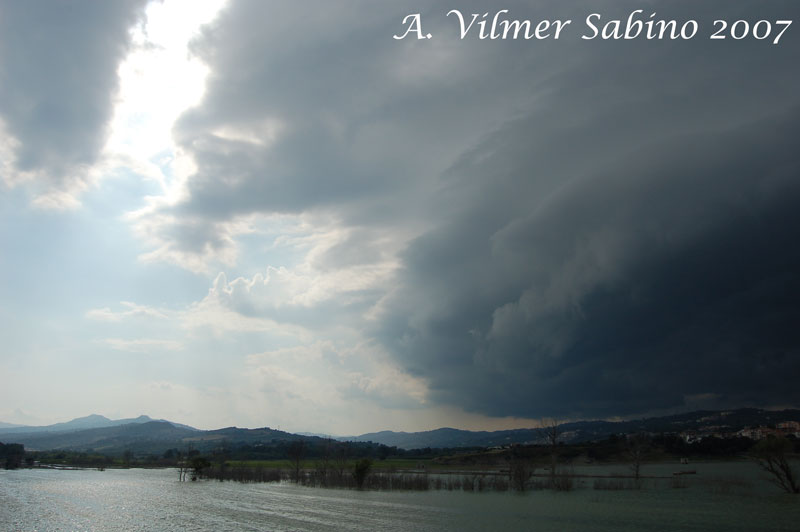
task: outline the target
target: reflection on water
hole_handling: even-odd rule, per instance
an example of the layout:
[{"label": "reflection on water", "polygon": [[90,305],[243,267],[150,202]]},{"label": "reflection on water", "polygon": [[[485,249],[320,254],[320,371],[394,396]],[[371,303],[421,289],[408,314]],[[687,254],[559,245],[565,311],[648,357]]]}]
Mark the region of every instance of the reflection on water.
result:
[{"label": "reflection on water", "polygon": [[[145,530],[212,530],[216,531],[261,530],[300,531],[345,530],[383,531],[498,530],[565,531],[604,530],[796,530],[800,517],[800,498],[782,494],[759,479],[751,464],[700,465],[697,475],[678,490],[663,481],[643,490],[593,491],[591,478],[578,483],[578,489],[568,493],[537,491],[525,493],[405,492],[367,492],[306,488],[289,484],[247,484],[211,482],[179,482],[174,470],[142,470],[72,471],[38,470],[0,471],[0,530],[76,530],[99,531]],[[671,474],[675,466],[650,466],[650,474]],[[743,480],[728,490],[715,489],[726,478]],[[599,468],[575,472],[590,474],[606,472]]]}]

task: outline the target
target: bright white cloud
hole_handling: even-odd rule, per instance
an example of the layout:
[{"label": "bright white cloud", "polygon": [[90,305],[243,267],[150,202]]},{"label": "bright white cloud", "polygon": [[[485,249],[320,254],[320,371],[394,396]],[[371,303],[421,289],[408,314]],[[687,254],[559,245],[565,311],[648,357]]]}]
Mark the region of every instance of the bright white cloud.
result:
[{"label": "bright white cloud", "polygon": [[201,27],[211,21],[225,4],[225,0],[173,1],[151,2],[146,9],[146,19],[132,30],[132,49],[118,69],[120,85],[105,151],[107,156],[125,157],[137,163],[146,175],[160,180],[165,191],[171,182],[170,177],[185,177],[176,162],[183,154],[175,147],[172,135],[172,127],[177,118],[188,108],[198,104],[203,96],[208,68],[189,52],[189,46],[192,39],[197,36]]},{"label": "bright white cloud", "polygon": [[114,322],[118,322],[133,317],[147,317],[161,319],[165,319],[169,316],[164,311],[127,301],[123,301],[119,304],[126,310],[115,311],[108,307],[97,309],[88,310],[85,317],[95,320]]},{"label": "bright white cloud", "polygon": [[137,353],[147,353],[155,351],[175,351],[183,349],[184,345],[180,342],[172,340],[146,339],[135,339],[131,340],[116,338],[108,338],[100,341],[101,344],[106,345],[116,350]]}]

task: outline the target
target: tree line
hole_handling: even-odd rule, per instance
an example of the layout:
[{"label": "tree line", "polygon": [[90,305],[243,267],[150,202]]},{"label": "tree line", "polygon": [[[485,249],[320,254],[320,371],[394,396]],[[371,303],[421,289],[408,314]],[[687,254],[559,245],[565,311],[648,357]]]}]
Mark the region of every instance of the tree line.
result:
[{"label": "tree line", "polygon": [[[504,449],[471,448],[443,449],[430,448],[406,450],[370,442],[344,442],[319,438],[300,438],[293,440],[273,440],[266,443],[246,444],[225,440],[215,449],[204,452],[191,448],[169,448],[161,454],[137,454],[129,448],[116,457],[88,450],[83,452],[62,450],[26,452],[22,443],[0,443],[0,461],[7,470],[39,463],[101,468],[110,467],[179,467],[182,480],[188,475],[195,479],[208,476],[222,480],[263,481],[287,479],[314,485],[362,486],[368,477],[374,461],[390,458],[418,459],[439,466],[501,466],[508,472],[508,485],[523,492],[531,483],[537,467],[548,472],[545,487],[556,489],[570,489],[571,481],[562,466],[580,458],[598,462],[628,462],[635,485],[640,485],[642,464],[679,458],[706,459],[751,458],[764,470],[778,487],[789,493],[800,493],[800,479],[791,462],[800,454],[800,440],[793,437],[770,437],[758,442],[745,438],[709,438],[689,443],[674,434],[639,434],[613,435],[600,441],[569,444],[559,441],[558,425],[553,425],[542,442],[528,445],[514,445]],[[274,467],[243,467],[244,462],[284,460],[288,463],[285,474]]]},{"label": "tree line", "polygon": [[11,443],[5,444],[0,441],[0,463],[3,463],[5,469],[15,469],[21,467],[26,457],[26,456],[23,444]]}]

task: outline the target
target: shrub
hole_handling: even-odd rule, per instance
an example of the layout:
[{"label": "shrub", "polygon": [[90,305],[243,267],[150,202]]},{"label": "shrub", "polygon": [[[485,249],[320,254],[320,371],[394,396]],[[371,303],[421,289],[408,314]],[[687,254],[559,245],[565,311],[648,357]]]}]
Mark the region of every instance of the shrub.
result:
[{"label": "shrub", "polygon": [[360,460],[354,465],[353,478],[355,479],[357,487],[360,489],[362,488],[367,477],[371,469],[372,465],[372,460],[365,458]]}]

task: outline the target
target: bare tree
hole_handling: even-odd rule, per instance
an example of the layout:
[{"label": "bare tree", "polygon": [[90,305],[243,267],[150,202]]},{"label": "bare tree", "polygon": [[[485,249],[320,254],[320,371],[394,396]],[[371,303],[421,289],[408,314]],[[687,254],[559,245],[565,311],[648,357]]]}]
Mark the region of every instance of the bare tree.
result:
[{"label": "bare tree", "polygon": [[338,482],[342,481],[348,468],[350,449],[349,443],[345,442],[338,445],[337,446],[334,459],[334,467],[337,477]]},{"label": "bare tree", "polygon": [[552,488],[555,484],[556,478],[556,469],[558,449],[558,440],[560,433],[560,427],[557,419],[553,418],[543,418],[540,423],[544,432],[544,438],[547,444],[550,448],[551,463],[550,466],[550,485]]},{"label": "bare tree", "polygon": [[219,447],[214,451],[213,455],[220,473],[219,480],[221,483],[224,479],[227,466],[227,462],[230,452],[230,444],[228,439],[223,439]]},{"label": "bare tree", "polygon": [[535,468],[532,462],[521,447],[517,446],[513,446],[509,451],[509,482],[517,491],[524,492],[527,486],[527,482],[534,472]]},{"label": "bare tree", "polygon": [[203,474],[208,468],[211,464],[208,459],[200,455],[196,455],[190,459],[189,464],[191,468],[191,480],[195,481],[200,478],[203,478]]},{"label": "bare tree", "polygon": [[293,479],[296,483],[300,481],[300,472],[301,464],[305,449],[305,442],[302,440],[295,440],[290,443],[287,451],[293,470]]},{"label": "bare tree", "polygon": [[16,469],[20,467],[23,461],[26,460],[25,455],[24,445],[13,443],[4,444],[0,441],[0,459],[3,459],[5,469]]},{"label": "bare tree", "polygon": [[194,448],[191,442],[187,447],[185,454],[178,450],[177,454],[179,470],[179,477],[180,481],[185,481],[188,474],[191,470],[190,460],[193,456],[197,456],[199,453]]},{"label": "bare tree", "polygon": [[184,482],[190,469],[187,461],[183,459],[178,460],[179,476],[179,481]]},{"label": "bare tree", "polygon": [[333,456],[334,444],[333,440],[331,438],[327,438],[323,444],[321,456],[316,465],[318,481],[324,486],[327,485],[329,472],[331,468],[331,461]]},{"label": "bare tree", "polygon": [[641,468],[643,458],[649,443],[647,436],[640,432],[639,434],[631,435],[627,438],[627,451],[630,461],[630,468],[633,474],[636,488],[641,490]]},{"label": "bare tree", "polygon": [[363,458],[354,464],[353,477],[354,479],[358,488],[358,489],[362,489],[364,485],[366,479],[371,469],[372,465],[372,461],[367,458]]},{"label": "bare tree", "polygon": [[796,494],[800,494],[800,484],[798,484],[798,476],[790,465],[787,455],[792,451],[792,443],[784,437],[770,437],[759,442],[754,449],[755,452],[754,457],[760,467],[771,475],[771,481],[788,493]]}]

